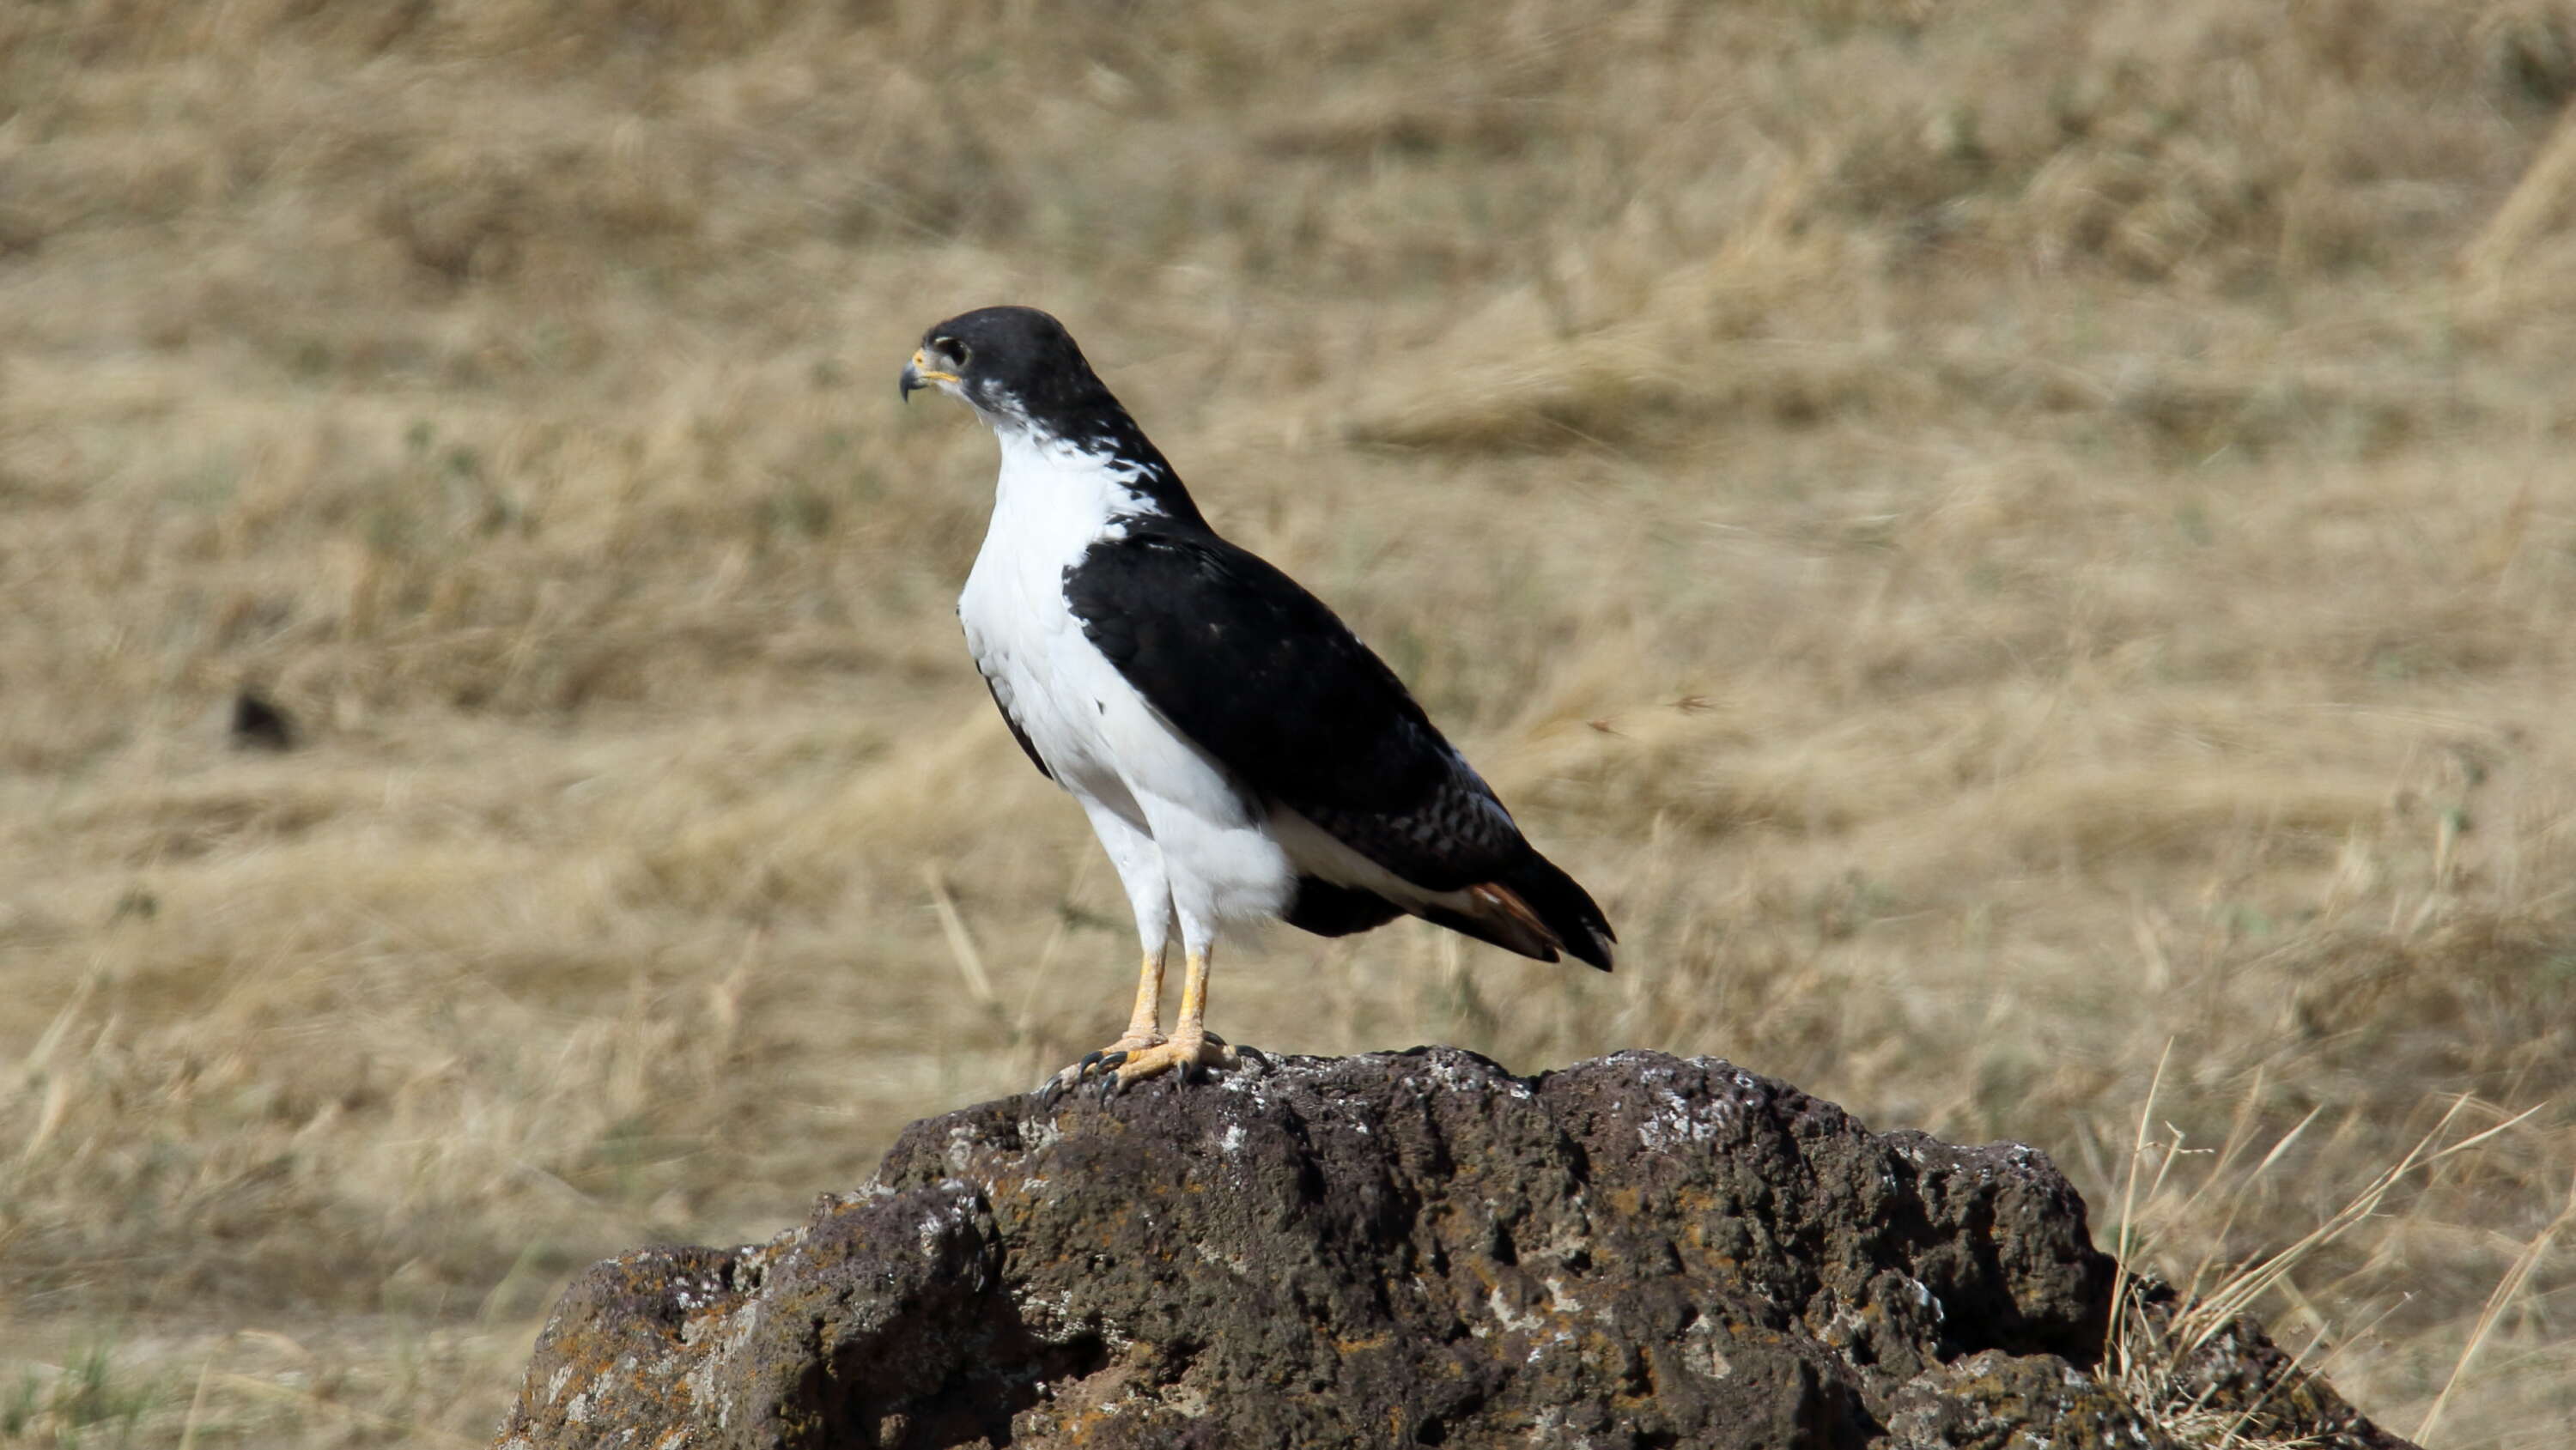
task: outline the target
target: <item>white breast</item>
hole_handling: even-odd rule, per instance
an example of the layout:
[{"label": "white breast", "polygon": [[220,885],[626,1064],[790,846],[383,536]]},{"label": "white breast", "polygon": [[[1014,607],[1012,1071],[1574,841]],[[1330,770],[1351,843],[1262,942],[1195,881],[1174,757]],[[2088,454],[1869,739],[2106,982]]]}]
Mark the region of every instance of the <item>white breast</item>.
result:
[{"label": "white breast", "polygon": [[1266,831],[1263,813],[1216,763],[1170,727],[1084,635],[1065,598],[1064,573],[1097,541],[1122,537],[1128,518],[1151,507],[1128,486],[1131,475],[1116,462],[1018,429],[998,428],[1003,460],[991,524],[958,603],[970,651],[999,701],[1063,788],[1154,837],[1172,875],[1176,901],[1186,922],[1195,906],[1216,919],[1248,919],[1274,915],[1284,906],[1295,875]]},{"label": "white breast", "polygon": [[1095,541],[1118,534],[1118,513],[1134,508],[1134,495],[1108,463],[1055,440],[1033,440],[1024,430],[1001,431],[1003,464],[989,530],[958,603],[971,653],[1004,709],[1020,726],[1060,782],[1093,795],[1116,781],[1113,760],[1103,729],[1109,695],[1134,693],[1083,635],[1064,598],[1063,574]]}]

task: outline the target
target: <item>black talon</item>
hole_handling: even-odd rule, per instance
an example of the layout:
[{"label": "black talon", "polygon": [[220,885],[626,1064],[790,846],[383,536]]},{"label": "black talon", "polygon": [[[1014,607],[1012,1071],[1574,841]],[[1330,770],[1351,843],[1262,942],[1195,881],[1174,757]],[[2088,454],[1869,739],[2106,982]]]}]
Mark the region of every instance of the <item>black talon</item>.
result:
[{"label": "black talon", "polygon": [[1102,1061],[1105,1052],[1093,1051],[1084,1056],[1075,1066],[1075,1075],[1078,1077],[1087,1075],[1094,1066]]},{"label": "black talon", "polygon": [[1103,1072],[1113,1072],[1130,1058],[1130,1053],[1125,1050],[1094,1052],[1084,1059],[1082,1066],[1087,1070],[1095,1066]]},{"label": "black talon", "polygon": [[1235,1049],[1237,1057],[1247,1064],[1265,1070],[1271,1066],[1271,1059],[1268,1054],[1254,1047],[1246,1046]]}]

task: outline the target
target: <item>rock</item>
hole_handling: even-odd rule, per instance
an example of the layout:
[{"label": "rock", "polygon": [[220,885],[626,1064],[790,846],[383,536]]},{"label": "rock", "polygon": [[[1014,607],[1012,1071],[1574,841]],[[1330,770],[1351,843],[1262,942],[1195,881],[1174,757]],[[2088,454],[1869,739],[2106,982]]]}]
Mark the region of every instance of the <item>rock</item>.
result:
[{"label": "rock", "polygon": [[297,743],[297,732],[290,717],[284,709],[262,694],[246,686],[234,696],[228,733],[232,746],[241,749],[258,749],[282,752],[293,749]]},{"label": "rock", "polygon": [[[2179,1443],[2094,1372],[2102,1356],[2114,1265],[2090,1245],[2083,1202],[2042,1154],[2017,1144],[1962,1149],[1917,1133],[1873,1134],[1836,1107],[1723,1063],[1631,1052],[1522,1080],[1472,1053],[1438,1048],[1344,1059],[1283,1059],[1194,1087],[1152,1083],[1112,1100],[1010,1098],[911,1125],[865,1189],[823,1199],[808,1223],[758,1247],[639,1250],[593,1268],[570,1289],[543,1336],[500,1446],[1297,1447],[1416,1444],[1629,1447],[2163,1447]],[[2400,1447],[2240,1322],[2193,1363],[2206,1410],[2250,1412],[2239,1432],[2357,1450]]]}]

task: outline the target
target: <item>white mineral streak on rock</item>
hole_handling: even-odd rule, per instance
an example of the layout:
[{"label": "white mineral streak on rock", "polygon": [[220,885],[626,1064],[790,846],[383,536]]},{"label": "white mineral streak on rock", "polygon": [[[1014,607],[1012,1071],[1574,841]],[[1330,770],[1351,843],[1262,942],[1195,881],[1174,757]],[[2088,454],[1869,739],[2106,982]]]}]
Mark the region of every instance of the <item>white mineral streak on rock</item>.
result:
[{"label": "white mineral streak on rock", "polygon": [[1641,1123],[1638,1131],[1641,1145],[1652,1151],[1662,1151],[1683,1145],[1705,1143],[1719,1136],[1721,1125],[1717,1120],[1732,1116],[1736,1106],[1722,1099],[1694,1104],[1668,1089],[1661,1092],[1662,1104]]},{"label": "white mineral streak on rock", "polygon": [[1525,1332],[1537,1328],[1545,1321],[1538,1313],[1519,1313],[1512,1308],[1501,1288],[1497,1286],[1489,1296],[1489,1307],[1496,1319],[1507,1332]]},{"label": "white mineral streak on rock", "polygon": [[1531,1098],[1530,1090],[1518,1079],[1505,1074],[1472,1071],[1447,1054],[1433,1054],[1425,1061],[1430,1076],[1442,1086],[1454,1090],[1461,1090],[1496,1085],[1512,1098],[1525,1101]]},{"label": "white mineral streak on rock", "polygon": [[1722,1335],[1714,1321],[1703,1317],[1693,1322],[1686,1334],[1688,1345],[1683,1357],[1684,1364],[1695,1372],[1711,1379],[1724,1380],[1734,1373],[1733,1366],[1723,1352],[1720,1342]]}]

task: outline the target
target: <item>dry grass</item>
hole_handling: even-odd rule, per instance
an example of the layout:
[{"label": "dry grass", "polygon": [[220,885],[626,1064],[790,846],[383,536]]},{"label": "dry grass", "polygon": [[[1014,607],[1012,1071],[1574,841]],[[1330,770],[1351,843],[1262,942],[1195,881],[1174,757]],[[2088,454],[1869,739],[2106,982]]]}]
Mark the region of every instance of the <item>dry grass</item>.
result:
[{"label": "dry grass", "polygon": [[[2179,1129],[2159,1142],[2155,1111],[2168,1056],[2150,1087],[2119,1195],[2120,1226],[2108,1245],[2121,1262],[2114,1280],[2106,1372],[2111,1382],[2179,1444],[2251,1450],[2293,1450],[2310,1442],[2289,1419],[2303,1388],[2281,1373],[2247,1384],[2239,1332],[2247,1317],[2277,1298],[2306,1318],[2307,1342],[2295,1353],[2280,1351],[2280,1363],[2330,1376],[2339,1353],[2315,1309],[2295,1289],[2325,1255],[2386,1210],[2392,1195],[2449,1159],[2471,1153],[2541,1115],[2538,1106],[2505,1118],[2473,1099],[2457,1097],[2424,1137],[2366,1183],[2353,1198],[2304,1235],[2243,1264],[2221,1264],[2205,1227],[2215,1219],[2223,1239],[2276,1164],[2285,1160],[2323,1111],[2317,1108],[2273,1142],[2259,1160],[2248,1162],[2254,1114],[2241,1115],[2229,1139],[2218,1150],[2192,1149]],[[2518,1299],[2558,1233],[2576,1216],[2576,1197],[2521,1251],[2453,1365],[2453,1372],[2411,1433],[2427,1444],[2503,1309]],[[2159,1262],[2190,1264],[2179,1285],[2160,1285],[2147,1265]],[[2162,1235],[2203,1239],[2195,1261],[2189,1243],[2159,1241]],[[2206,1161],[2183,1166],[2196,1153]]]},{"label": "dry grass", "polygon": [[[1065,314],[1222,523],[1343,607],[1615,916],[1627,953],[1614,978],[1541,967],[1409,927],[1334,945],[1283,934],[1219,968],[1220,1025],[1268,1048],[1326,1052],[1455,1040],[1530,1070],[1625,1046],[1721,1054],[1902,1126],[2044,1144],[2110,1218],[2159,1058],[2161,1142],[2286,1145],[2223,1192],[2163,1196],[2150,1226],[2169,1279],[2284,1261],[2257,1305],[2384,1422],[2449,1447],[2555,1445],[2576,1403],[2576,1278],[2564,1213],[2576,1161],[2576,195],[2576,9],[2539,0],[2304,0],[2259,19],[2227,0],[1322,5],[338,4],[66,0],[0,11],[0,971],[0,1444],[376,1444],[483,1436],[563,1275],[635,1240],[755,1236],[860,1176],[904,1120],[1028,1083],[1123,1020],[1128,929],[1081,819],[1020,761],[965,664],[949,606],[982,525],[991,446],[961,415],[894,406],[892,377],[922,325],[967,304],[1028,299]],[[2527,1115],[2470,1151],[2425,1162],[2330,1239],[2281,1261],[2446,1118],[2463,1135]],[[223,712],[246,683],[282,702],[308,741],[285,756],[227,750]]]}]

